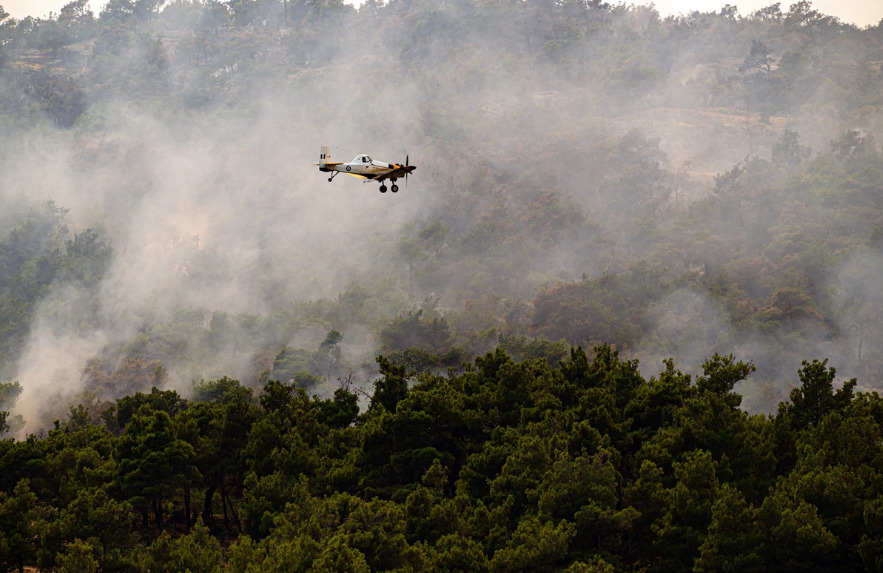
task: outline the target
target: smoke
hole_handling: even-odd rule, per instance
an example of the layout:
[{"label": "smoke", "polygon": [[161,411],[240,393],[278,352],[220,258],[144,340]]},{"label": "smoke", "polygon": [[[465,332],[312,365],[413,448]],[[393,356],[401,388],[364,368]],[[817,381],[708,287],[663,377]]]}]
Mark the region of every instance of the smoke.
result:
[{"label": "smoke", "polygon": [[[116,124],[102,133],[50,134],[29,141],[27,147],[7,161],[16,186],[5,186],[4,193],[50,198],[69,210],[68,222],[75,233],[89,227],[102,229],[114,247],[114,257],[94,300],[84,301],[84,293],[61,288],[39,307],[16,377],[25,389],[15,408],[28,422],[22,432],[35,431],[55,417],[63,417],[63,405],[84,389],[83,374],[89,361],[113,348],[124,347],[147,323],[183,309],[199,310],[208,322],[215,313],[260,315],[283,309],[293,301],[334,298],[352,282],[375,280],[373,268],[401,225],[433,202],[423,196],[416,176],[397,196],[381,195],[376,188],[345,177],[330,184],[313,168],[321,143],[371,139],[351,135],[349,122],[339,120],[338,129],[317,116],[307,124],[297,111],[298,102],[315,96],[309,89],[288,101],[267,93],[256,115],[213,124],[217,118],[195,118],[185,128],[124,104],[105,111]],[[242,361],[237,369],[228,359],[220,362],[233,371],[191,372],[169,364],[168,386],[186,392],[192,379],[240,373],[261,349],[240,340],[234,357]],[[383,149],[363,149],[378,158],[399,161],[394,144],[385,157]],[[354,341],[365,338],[364,329],[352,333]],[[300,342],[281,339],[280,346]]]},{"label": "smoke", "polygon": [[680,288],[668,294],[650,309],[646,325],[647,333],[642,351],[638,353],[643,370],[648,377],[665,369],[662,360],[672,357],[678,357],[678,367],[691,372],[700,372],[702,362],[715,353],[728,353],[732,347],[733,336],[731,332],[732,327],[726,317],[726,313],[707,295],[689,288]]},{"label": "smoke", "polygon": [[108,343],[106,333],[100,329],[83,328],[78,319],[81,315],[80,306],[90,303],[82,290],[66,289],[41,305],[31,329],[30,338],[20,358],[17,378],[24,389],[15,404],[14,414],[21,415],[25,422],[19,437],[44,427],[54,419],[64,419],[69,403],[81,390],[81,374],[88,360]]},{"label": "smoke", "polygon": [[[187,393],[191,381],[228,375],[245,379],[272,364],[274,353],[284,346],[315,349],[331,327],[343,332],[342,349],[359,373],[368,372],[379,321],[409,311],[430,294],[453,315],[477,301],[525,301],[542,285],[623,270],[648,255],[656,237],[676,225],[690,204],[710,191],[713,178],[751,155],[766,158],[786,123],[781,114],[762,120],[749,103],[739,68],[752,39],[727,22],[713,21],[702,34],[682,33],[676,43],[653,8],[620,5],[572,18],[573,29],[562,29],[540,8],[522,7],[508,19],[469,3],[443,3],[431,8],[396,2],[296,29],[219,27],[203,38],[168,18],[157,18],[157,36],[100,37],[83,81],[109,87],[93,90],[89,109],[72,130],[19,129],[0,143],[0,201],[9,206],[51,199],[67,210],[70,230],[99,229],[115,250],[99,289],[88,292],[59,285],[39,308],[16,377],[26,390],[16,405],[33,431],[44,426],[89,385],[96,359],[110,373],[129,355],[143,359],[147,380],[154,355],[144,349],[164,337],[178,345],[165,351],[165,386]],[[749,337],[707,293],[684,286],[650,302],[645,341],[636,354],[650,374],[670,355],[697,373],[705,356],[731,351],[758,364],[757,379],[784,393],[797,369],[776,355],[795,355],[806,340],[830,357],[851,355],[830,345],[821,327],[802,339]],[[419,168],[398,194],[379,194],[377,185],[339,176],[330,185],[315,166],[321,144],[330,144],[336,159],[346,161],[362,151],[384,162],[409,160]],[[844,122],[837,113],[817,113],[814,104],[835,105],[843,93],[820,83],[804,106],[789,110],[788,125],[819,150]],[[849,312],[837,327],[866,358],[874,351],[866,315],[874,305],[868,289],[863,304],[850,295],[836,301]],[[673,247],[685,267],[719,264],[719,260]],[[732,228],[720,226],[708,242],[725,251]],[[839,274],[844,281],[865,263],[850,263]],[[823,53],[810,45],[808,59]]]}]

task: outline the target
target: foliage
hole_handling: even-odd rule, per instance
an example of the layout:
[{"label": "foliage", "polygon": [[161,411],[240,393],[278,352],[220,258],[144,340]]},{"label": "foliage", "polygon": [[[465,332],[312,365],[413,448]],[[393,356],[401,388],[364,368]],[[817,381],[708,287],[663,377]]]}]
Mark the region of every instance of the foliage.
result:
[{"label": "foliage", "polygon": [[[437,567],[446,570],[599,570],[656,566],[669,570],[733,570],[777,562],[792,570],[822,564],[872,568],[879,562],[878,473],[883,454],[874,436],[883,425],[883,401],[875,394],[853,394],[851,384],[834,393],[826,361],[804,362],[800,386],[776,416],[753,416],[740,411],[736,386],[753,373],[753,366],[728,355],[709,358],[695,383],[669,362],[657,378],[642,379],[634,362],[621,360],[609,346],[587,352],[575,347],[558,367],[541,360],[516,363],[500,350],[477,359],[462,372],[411,376],[404,367],[379,356],[381,371],[371,408],[359,415],[354,395],[341,388],[333,399],[321,400],[280,382],[270,382],[257,398],[231,378],[198,383],[192,400],[163,400],[164,394],[144,395],[118,437],[86,420],[22,442],[2,442],[0,466],[9,477],[0,490],[0,555],[9,568],[35,563],[64,570],[122,570],[145,558],[153,571],[304,570],[328,567],[358,571]],[[127,411],[123,397],[109,411]],[[200,518],[193,503],[204,500]],[[789,465],[776,461],[792,455]]]},{"label": "foliage", "polygon": [[[797,1],[784,14],[778,3],[741,17],[736,6],[664,18],[651,6],[572,1],[365,1],[357,9],[338,0],[111,0],[95,16],[84,0],[74,0],[49,17],[18,20],[0,12],[0,348],[0,381],[0,405],[0,429],[20,434],[26,419],[14,414],[30,390],[20,371],[64,355],[63,340],[85,341],[79,366],[60,374],[82,381],[86,393],[48,400],[71,414],[43,432],[0,441],[0,560],[5,568],[71,571],[696,570],[879,570],[883,561],[881,399],[857,390],[883,376],[883,319],[878,280],[883,268],[883,155],[872,131],[881,129],[880,26],[857,29]],[[295,149],[323,129],[352,136],[381,133],[418,147],[425,187],[375,218],[363,216],[361,202],[292,201],[293,165],[266,150]],[[163,288],[121,311],[106,297],[137,298],[140,286],[122,280],[132,251],[160,246],[168,272],[143,275]],[[184,148],[217,158],[206,175]],[[310,227],[304,235],[277,234],[280,227]],[[207,209],[207,196],[220,198],[223,209]],[[327,227],[304,225],[319,212]]]}]

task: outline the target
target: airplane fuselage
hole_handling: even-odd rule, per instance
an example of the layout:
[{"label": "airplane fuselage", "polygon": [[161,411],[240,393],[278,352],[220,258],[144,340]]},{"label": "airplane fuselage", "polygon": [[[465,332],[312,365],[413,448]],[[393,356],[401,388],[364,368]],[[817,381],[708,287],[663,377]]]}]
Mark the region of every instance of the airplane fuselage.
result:
[{"label": "airplane fuselage", "polygon": [[373,179],[377,177],[388,173],[394,170],[396,166],[383,162],[372,160],[368,155],[360,155],[350,162],[334,165],[328,165],[320,166],[320,171],[327,172],[337,171],[369,179]]},{"label": "airplane fuselage", "polygon": [[383,182],[388,179],[392,184],[390,188],[393,192],[398,192],[397,179],[405,178],[416,169],[416,166],[410,165],[407,156],[404,164],[380,162],[372,160],[368,155],[362,154],[357,155],[352,161],[344,163],[334,162],[328,146],[322,145],[320,153],[320,161],[317,165],[320,171],[333,174],[328,178],[329,183],[339,173],[344,173],[358,178],[380,182],[380,192],[386,192],[387,188]]}]

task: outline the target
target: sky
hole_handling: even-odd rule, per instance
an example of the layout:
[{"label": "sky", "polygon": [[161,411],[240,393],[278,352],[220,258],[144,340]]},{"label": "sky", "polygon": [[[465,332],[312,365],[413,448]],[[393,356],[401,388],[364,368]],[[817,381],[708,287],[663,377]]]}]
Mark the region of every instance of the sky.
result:
[{"label": "sky", "polygon": [[[811,3],[815,9],[827,15],[837,16],[841,21],[853,23],[861,27],[868,25],[877,25],[883,18],[883,0],[815,0]],[[736,5],[741,15],[745,16],[760,8],[774,4],[776,0],[692,0],[658,0],[653,3],[662,15],[670,15],[687,14],[695,10],[703,12],[717,12],[725,4]],[[46,17],[50,11],[57,12],[71,0],[0,0],[0,4],[12,17],[20,19],[27,16]],[[92,10],[97,13],[105,4],[105,0],[91,0]],[[786,11],[795,0],[780,0],[782,10]],[[648,0],[635,2],[639,4],[650,4]],[[610,3],[619,3],[617,0]]]}]

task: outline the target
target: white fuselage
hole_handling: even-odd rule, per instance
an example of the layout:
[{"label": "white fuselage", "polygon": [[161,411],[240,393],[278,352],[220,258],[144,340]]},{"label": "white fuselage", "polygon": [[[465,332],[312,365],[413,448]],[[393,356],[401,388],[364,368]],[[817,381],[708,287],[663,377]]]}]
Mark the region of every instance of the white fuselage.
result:
[{"label": "white fuselage", "polygon": [[351,162],[329,166],[331,170],[338,171],[371,179],[389,172],[394,168],[390,164],[373,160],[367,155],[357,155]]}]

